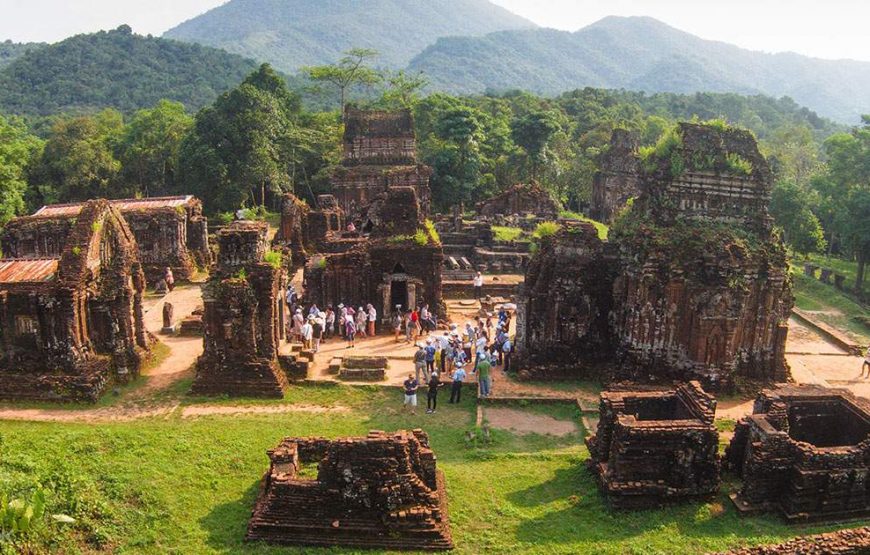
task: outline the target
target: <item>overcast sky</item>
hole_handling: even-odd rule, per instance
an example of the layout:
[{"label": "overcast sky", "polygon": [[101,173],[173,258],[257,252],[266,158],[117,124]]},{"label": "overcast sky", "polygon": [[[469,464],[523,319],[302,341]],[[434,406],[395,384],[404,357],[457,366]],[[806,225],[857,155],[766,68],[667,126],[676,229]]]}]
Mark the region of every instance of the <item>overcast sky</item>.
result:
[{"label": "overcast sky", "polygon": [[[823,58],[849,58],[870,61],[870,0],[492,0],[540,25],[573,31],[608,15],[647,15],[704,38],[720,40],[751,49],[771,52],[792,51]],[[127,22],[138,33],[159,35],[175,25],[224,2],[226,0],[0,0],[0,40],[29,41],[57,41],[74,34],[114,28]]]}]

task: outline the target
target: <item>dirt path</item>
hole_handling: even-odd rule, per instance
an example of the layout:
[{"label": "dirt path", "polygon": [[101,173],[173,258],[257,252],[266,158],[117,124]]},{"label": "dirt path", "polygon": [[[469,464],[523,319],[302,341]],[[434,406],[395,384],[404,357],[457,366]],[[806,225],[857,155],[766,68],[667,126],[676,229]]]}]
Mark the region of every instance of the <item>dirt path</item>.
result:
[{"label": "dirt path", "polygon": [[499,407],[485,407],[483,415],[491,427],[511,431],[523,435],[535,433],[543,435],[566,436],[578,432],[578,427],[573,421],[561,420],[549,416],[521,410]]}]

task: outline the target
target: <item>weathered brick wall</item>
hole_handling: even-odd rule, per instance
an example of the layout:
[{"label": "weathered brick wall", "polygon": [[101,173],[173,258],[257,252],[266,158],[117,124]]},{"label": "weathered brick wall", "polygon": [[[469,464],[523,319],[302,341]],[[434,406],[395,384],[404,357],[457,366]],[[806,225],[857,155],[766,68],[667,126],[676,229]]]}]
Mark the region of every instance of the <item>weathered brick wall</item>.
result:
[{"label": "weathered brick wall", "polygon": [[743,548],[730,551],[722,555],[861,555],[870,554],[870,527],[864,527],[856,528],[797,538],[780,544]]},{"label": "weathered brick wall", "polygon": [[597,221],[609,222],[626,204],[629,199],[639,196],[640,190],[639,186],[641,175],[637,153],[638,147],[637,140],[629,131],[622,129],[614,129],[608,149],[601,156],[598,161],[599,170],[593,178],[591,206],[590,216]]},{"label": "weathered brick wall", "polygon": [[492,198],[478,204],[477,211],[480,216],[489,218],[499,215],[532,215],[542,218],[552,220],[557,219],[562,208],[560,203],[555,200],[551,195],[536,183],[529,184],[517,184]]},{"label": "weathered brick wall", "polygon": [[[271,466],[266,475],[248,527],[247,540],[296,545],[425,550],[452,549],[443,477],[436,467],[435,456],[428,444],[428,437],[421,429],[390,434],[374,430],[365,438],[344,438],[331,441],[320,438],[285,438],[277,448],[269,451]],[[302,479],[297,476],[300,465],[319,461],[317,479]]]}]

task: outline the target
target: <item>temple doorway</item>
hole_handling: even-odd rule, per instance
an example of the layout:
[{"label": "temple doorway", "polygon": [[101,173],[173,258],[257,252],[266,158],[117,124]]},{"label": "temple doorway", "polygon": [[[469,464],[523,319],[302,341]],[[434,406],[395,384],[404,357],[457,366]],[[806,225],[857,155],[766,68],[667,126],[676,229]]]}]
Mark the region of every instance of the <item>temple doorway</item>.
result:
[{"label": "temple doorway", "polygon": [[390,304],[389,309],[392,311],[396,306],[400,306],[405,310],[409,309],[408,288],[408,283],[406,279],[399,280],[397,279],[393,279],[390,288]]}]

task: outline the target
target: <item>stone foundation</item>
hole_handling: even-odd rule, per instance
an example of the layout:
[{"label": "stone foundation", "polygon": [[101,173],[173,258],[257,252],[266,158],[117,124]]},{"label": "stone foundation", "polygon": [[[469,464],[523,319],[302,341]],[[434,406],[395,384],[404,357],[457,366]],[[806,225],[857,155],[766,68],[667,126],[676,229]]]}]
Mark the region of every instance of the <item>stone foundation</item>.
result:
[{"label": "stone foundation", "polygon": [[743,478],[742,489],[731,498],[741,512],[778,511],[791,521],[839,520],[870,517],[870,491],[867,486],[870,473],[870,404],[845,390],[808,386],[785,386],[760,392],[752,414],[739,421],[725,457],[728,468]]},{"label": "stone foundation", "polygon": [[797,538],[787,542],[775,545],[738,549],[728,552],[724,555],[858,555],[865,555],[870,552],[870,527],[863,527]]},{"label": "stone foundation", "polygon": [[719,490],[718,432],[713,424],[716,406],[715,399],[703,391],[696,381],[667,390],[645,389],[604,391],[601,395],[598,432],[585,440],[591,456],[588,463],[611,507],[617,509],[631,509],[655,507],[671,502],[710,496]]},{"label": "stone foundation", "polygon": [[[246,540],[280,544],[325,547],[375,548],[393,550],[447,550],[453,547],[449,527],[443,474],[436,469],[436,458],[422,429],[391,434],[373,430],[367,437],[332,440],[321,438],[285,438],[276,449],[267,452],[272,463],[263,480],[248,528]],[[318,464],[317,478],[309,478],[301,474],[305,464]]]}]

